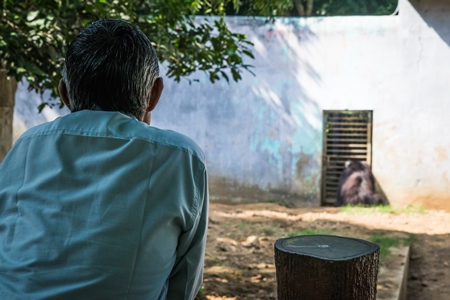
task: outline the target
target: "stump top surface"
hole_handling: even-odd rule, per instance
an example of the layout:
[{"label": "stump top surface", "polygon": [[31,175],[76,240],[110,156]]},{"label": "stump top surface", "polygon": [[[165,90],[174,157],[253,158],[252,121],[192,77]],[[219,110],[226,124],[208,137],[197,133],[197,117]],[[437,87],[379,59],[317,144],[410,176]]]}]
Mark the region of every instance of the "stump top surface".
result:
[{"label": "stump top surface", "polygon": [[275,246],[278,249],[282,251],[301,255],[305,255],[327,260],[347,260],[367,255],[374,252],[379,249],[379,246],[370,242],[358,239],[337,236],[325,235],[306,235],[304,236],[300,236],[280,239],[276,241]]}]

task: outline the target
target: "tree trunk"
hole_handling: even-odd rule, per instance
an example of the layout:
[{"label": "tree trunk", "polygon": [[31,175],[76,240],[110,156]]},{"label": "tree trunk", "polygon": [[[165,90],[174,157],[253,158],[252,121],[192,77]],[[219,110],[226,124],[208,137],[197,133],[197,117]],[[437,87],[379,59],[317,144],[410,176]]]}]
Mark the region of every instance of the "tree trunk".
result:
[{"label": "tree trunk", "polygon": [[17,89],[17,81],[13,78],[7,80],[7,70],[3,69],[0,69],[0,163],[8,152],[12,145],[13,135],[13,119],[15,99],[15,93]]},{"label": "tree trunk", "polygon": [[314,0],[307,0],[306,9],[306,16],[311,16],[313,11],[313,8]]},{"label": "tree trunk", "polygon": [[304,0],[294,0],[294,6],[295,6],[299,16],[303,17],[304,16],[311,16],[312,14],[314,4],[314,0],[306,0],[306,4]]},{"label": "tree trunk", "polygon": [[302,0],[295,0],[294,3],[295,6],[299,15],[300,17],[301,15],[301,17],[306,15],[304,6],[303,5],[301,1]]},{"label": "tree trunk", "polygon": [[275,244],[275,259],[277,282],[277,292],[279,300],[308,300],[312,299],[317,300],[376,300],[376,287],[379,258],[379,246],[363,240],[325,235],[310,235],[281,239],[277,240]]}]

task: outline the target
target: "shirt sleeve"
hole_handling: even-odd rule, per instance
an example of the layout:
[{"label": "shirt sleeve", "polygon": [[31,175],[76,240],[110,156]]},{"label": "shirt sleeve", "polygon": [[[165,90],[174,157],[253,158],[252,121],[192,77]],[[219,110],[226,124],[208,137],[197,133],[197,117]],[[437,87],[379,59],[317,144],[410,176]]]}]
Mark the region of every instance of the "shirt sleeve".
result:
[{"label": "shirt sleeve", "polygon": [[206,169],[203,168],[198,181],[198,187],[197,208],[195,212],[195,216],[193,226],[190,230],[181,234],[177,249],[177,260],[169,279],[169,283],[167,299],[182,300],[191,300],[195,298],[201,285],[203,280],[204,258],[208,225],[209,201],[208,186]]}]

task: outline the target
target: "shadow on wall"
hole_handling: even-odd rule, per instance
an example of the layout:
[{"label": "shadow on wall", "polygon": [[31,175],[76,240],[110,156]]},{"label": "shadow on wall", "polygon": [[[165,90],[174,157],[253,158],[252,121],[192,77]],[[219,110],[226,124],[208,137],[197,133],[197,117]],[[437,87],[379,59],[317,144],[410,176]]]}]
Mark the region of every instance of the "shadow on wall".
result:
[{"label": "shadow on wall", "polygon": [[[211,194],[218,199],[228,199],[239,202],[268,201],[287,201],[297,205],[318,205],[320,201],[320,149],[322,141],[322,113],[317,101],[309,96],[305,87],[304,79],[308,78],[316,84],[321,85],[321,78],[308,61],[306,51],[313,51],[304,46],[317,38],[303,20],[286,18],[269,24],[259,19],[228,18],[227,22],[233,30],[246,34],[254,44],[255,60],[250,62],[254,67],[255,76],[244,74],[242,83],[215,84],[214,91],[215,97],[206,100],[205,107],[208,114],[214,113],[214,119],[201,130],[214,130],[218,139],[211,136],[208,140],[195,139],[205,148],[211,176]],[[232,118],[227,117],[229,111],[233,112]],[[226,120],[222,129],[220,120]]]},{"label": "shadow on wall", "polygon": [[429,27],[433,28],[443,41],[450,47],[450,1],[446,0],[410,0],[411,4],[424,21],[426,22]]},{"label": "shadow on wall", "polygon": [[388,198],[382,187],[377,179],[375,175],[374,174],[375,184],[375,192],[381,196],[382,198],[384,203],[382,204],[386,205],[390,205],[390,203]]},{"label": "shadow on wall", "polygon": [[304,54],[303,44],[309,43],[315,36],[306,25],[302,25],[298,19],[286,19],[270,25],[258,18],[254,19],[235,17],[225,19],[231,29],[246,35],[255,45],[253,51],[255,59],[247,63],[254,65],[255,76],[244,72],[242,81],[237,83],[222,80],[211,85],[206,76],[195,75],[201,82],[190,85],[186,82],[176,83],[168,82],[166,92],[156,111],[154,118],[156,126],[176,130],[193,138],[203,149],[207,158],[211,187],[211,195],[216,199],[244,202],[267,201],[296,197],[296,202],[310,202],[319,203],[320,189],[320,154],[322,127],[321,110],[316,101],[307,95],[303,80],[306,77],[314,78],[314,82],[320,83],[320,77],[311,66]]}]

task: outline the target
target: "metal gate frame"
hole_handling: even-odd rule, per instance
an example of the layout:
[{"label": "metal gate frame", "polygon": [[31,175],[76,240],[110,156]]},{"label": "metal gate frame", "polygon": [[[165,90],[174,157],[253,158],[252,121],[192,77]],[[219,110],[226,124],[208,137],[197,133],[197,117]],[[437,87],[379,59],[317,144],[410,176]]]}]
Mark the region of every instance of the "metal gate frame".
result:
[{"label": "metal gate frame", "polygon": [[321,205],[331,205],[336,201],[337,193],[338,179],[344,168],[346,160],[353,160],[366,161],[370,166],[372,161],[372,130],[373,110],[323,110],[323,147],[321,197]]}]

